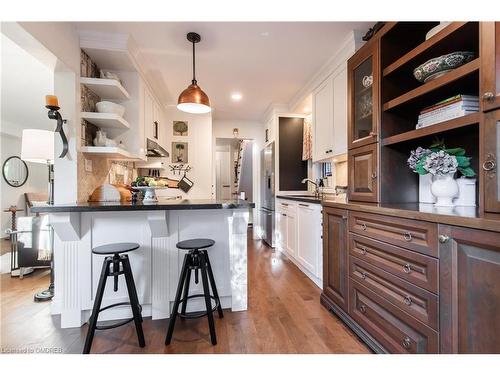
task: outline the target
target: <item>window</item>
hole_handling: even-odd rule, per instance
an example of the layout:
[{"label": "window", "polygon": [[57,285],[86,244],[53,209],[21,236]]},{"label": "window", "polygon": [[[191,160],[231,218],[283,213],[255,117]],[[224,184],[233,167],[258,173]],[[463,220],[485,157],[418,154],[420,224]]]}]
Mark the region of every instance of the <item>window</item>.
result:
[{"label": "window", "polygon": [[330,162],[324,162],[326,163],[321,163],[321,177],[323,178],[332,176],[332,166]]}]

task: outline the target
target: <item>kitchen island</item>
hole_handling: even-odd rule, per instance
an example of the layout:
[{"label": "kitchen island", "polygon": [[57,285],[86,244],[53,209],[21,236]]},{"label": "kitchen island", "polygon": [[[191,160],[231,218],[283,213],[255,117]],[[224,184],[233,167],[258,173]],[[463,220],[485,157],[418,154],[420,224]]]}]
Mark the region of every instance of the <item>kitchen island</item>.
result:
[{"label": "kitchen island", "polygon": [[[54,241],[55,296],[51,308],[52,314],[60,314],[62,328],[82,326],[89,318],[104,256],[92,254],[91,249],[100,245],[118,242],[137,242],[141,248],[129,254],[143,316],[158,319],[169,318],[180,270],[185,252],[176,248],[176,242],[192,238],[211,238],[217,243],[209,250],[209,254],[223,308],[239,311],[247,309],[247,229],[250,209],[255,204],[240,200],[188,200],[178,199],[146,204],[125,202],[84,203],[71,205],[52,205],[33,207],[32,211],[36,213],[48,213],[55,233]],[[120,279],[118,292],[113,292],[111,283],[107,284],[102,306],[129,301],[124,280]],[[99,316],[100,320],[110,320],[131,317],[130,307],[126,306],[103,311]],[[204,309],[204,301],[194,299],[188,306],[188,311],[195,311]],[[194,294],[201,293],[201,283],[197,285],[193,281],[190,289]]]}]

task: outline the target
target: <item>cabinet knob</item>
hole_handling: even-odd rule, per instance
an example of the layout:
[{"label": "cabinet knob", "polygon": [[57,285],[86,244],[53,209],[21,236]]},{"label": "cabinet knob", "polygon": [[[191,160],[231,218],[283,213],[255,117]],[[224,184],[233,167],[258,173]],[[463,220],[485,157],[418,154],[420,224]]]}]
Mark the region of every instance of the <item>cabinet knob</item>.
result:
[{"label": "cabinet knob", "polygon": [[412,235],[411,232],[407,232],[409,231],[405,232],[404,231],[403,236],[404,240],[408,242],[411,242],[413,238],[412,239]]},{"label": "cabinet knob", "polygon": [[361,252],[364,256],[365,254],[366,256],[367,250],[366,246],[362,246],[361,248]]},{"label": "cabinet knob", "polygon": [[408,263],[403,266],[403,271],[407,274],[411,273],[411,268],[410,263],[409,265]]},{"label": "cabinet knob", "polygon": [[366,313],[366,306],[363,304],[359,306],[359,310],[364,314]]},{"label": "cabinet knob", "polygon": [[366,272],[361,272],[361,277],[364,281],[365,280],[367,276]]},{"label": "cabinet knob", "polygon": [[365,223],[362,223],[361,226],[362,230],[365,231],[366,231],[367,227]]},{"label": "cabinet knob", "polygon": [[482,97],[484,99],[482,100],[490,101],[494,99],[495,98],[495,94],[491,92],[485,92]]},{"label": "cabinet knob", "polygon": [[409,306],[411,305],[413,301],[412,301],[411,297],[407,295],[407,296],[404,297],[404,303]]},{"label": "cabinet knob", "polygon": [[440,235],[439,234],[438,239],[440,243],[445,243],[449,241],[449,236],[445,235]]},{"label": "cabinet knob", "polygon": [[403,348],[408,349],[411,347],[411,340],[408,336],[403,339],[402,343],[401,343]]},{"label": "cabinet knob", "polygon": [[371,174],[371,178],[373,179],[377,178],[377,174],[378,173],[374,172]]},{"label": "cabinet knob", "polygon": [[495,169],[496,168],[496,164],[495,160],[488,160],[483,163],[482,167],[484,171],[490,171]]}]

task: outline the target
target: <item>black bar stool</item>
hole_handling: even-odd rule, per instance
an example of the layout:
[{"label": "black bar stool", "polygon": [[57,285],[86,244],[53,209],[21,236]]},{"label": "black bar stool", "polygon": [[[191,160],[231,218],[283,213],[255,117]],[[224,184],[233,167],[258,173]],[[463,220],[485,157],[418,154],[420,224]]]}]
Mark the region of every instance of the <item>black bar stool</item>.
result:
[{"label": "black bar stool", "polygon": [[[92,312],[88,324],[89,326],[84,347],[83,354],[89,354],[91,348],[95,330],[105,330],[119,327],[128,323],[134,321],[140,347],[145,347],[145,342],[142,327],[142,308],[139,302],[130,264],[127,254],[122,254],[139,249],[139,244],[135,243],[115,243],[96,247],[91,251],[95,254],[104,255],[109,255],[104,260],[95,298]],[[114,277],[114,291],[118,291],[118,276],[124,274],[130,302],[117,303],[101,308],[102,299],[105,289],[107,277]],[[130,305],[132,310],[133,318],[122,320],[113,324],[97,326],[97,322],[99,313],[105,310],[115,307],[125,305]]]},{"label": "black bar stool", "polygon": [[[208,320],[211,339],[213,346],[217,344],[215,328],[213,316],[213,312],[217,310],[219,318],[223,318],[223,313],[213,274],[208,255],[207,250],[215,244],[215,241],[208,239],[192,239],[179,242],[176,246],[180,249],[190,251],[185,255],[173,308],[170,319],[166,338],[165,345],[169,345],[171,341],[177,315],[184,319],[193,319],[207,316]],[[198,297],[204,297],[205,301],[206,311],[186,313],[187,300]],[[201,270],[202,283],[204,294],[189,295],[189,288],[191,276],[191,272],[195,271],[195,283],[198,284],[198,270]],[[178,309],[182,302],[181,312],[179,314]],[[215,300],[215,305],[213,308],[211,300]],[[213,295],[209,294],[211,286]]]}]

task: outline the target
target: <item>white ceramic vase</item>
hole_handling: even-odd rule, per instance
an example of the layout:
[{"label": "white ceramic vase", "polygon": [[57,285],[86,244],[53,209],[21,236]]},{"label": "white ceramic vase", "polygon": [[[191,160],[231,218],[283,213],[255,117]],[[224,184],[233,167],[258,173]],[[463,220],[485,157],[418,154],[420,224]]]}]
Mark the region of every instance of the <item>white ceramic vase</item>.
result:
[{"label": "white ceramic vase", "polygon": [[454,206],[453,199],[458,194],[459,190],[458,184],[454,178],[454,173],[449,173],[445,175],[434,175],[431,187],[431,192],[436,198],[435,206],[451,207]]}]

